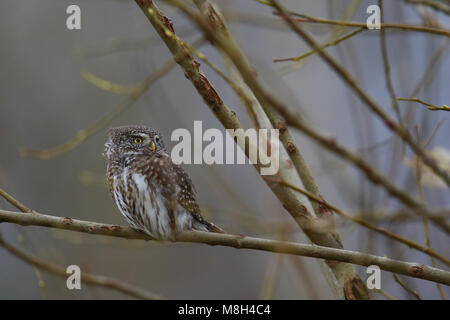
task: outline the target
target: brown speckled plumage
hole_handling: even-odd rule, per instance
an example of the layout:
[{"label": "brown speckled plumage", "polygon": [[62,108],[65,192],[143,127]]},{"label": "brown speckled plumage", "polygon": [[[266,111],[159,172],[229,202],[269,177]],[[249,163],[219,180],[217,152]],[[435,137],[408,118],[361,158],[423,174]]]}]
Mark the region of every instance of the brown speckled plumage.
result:
[{"label": "brown speckled plumage", "polygon": [[108,140],[105,145],[104,155],[107,161],[107,178],[109,187],[117,206],[129,224],[134,228],[148,234],[157,239],[173,240],[179,232],[192,229],[204,231],[223,232],[220,228],[203,219],[198,205],[196,201],[194,187],[187,173],[179,166],[173,163],[166,151],[160,134],[152,128],[141,126],[126,126],[110,129]]}]

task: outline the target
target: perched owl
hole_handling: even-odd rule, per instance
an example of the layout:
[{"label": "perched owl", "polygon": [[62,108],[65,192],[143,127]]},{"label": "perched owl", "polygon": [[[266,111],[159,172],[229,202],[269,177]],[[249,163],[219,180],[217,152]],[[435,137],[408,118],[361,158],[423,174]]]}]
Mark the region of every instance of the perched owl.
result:
[{"label": "perched owl", "polygon": [[197,230],[223,233],[222,229],[203,219],[196,201],[194,187],[187,173],[179,166],[173,163],[164,146],[161,135],[153,129],[145,126],[125,126],[109,129],[108,140],[105,144],[104,155],[107,161],[107,181],[115,203],[129,224],[135,229],[146,233],[156,239],[167,240],[174,240],[177,234],[186,230]]}]

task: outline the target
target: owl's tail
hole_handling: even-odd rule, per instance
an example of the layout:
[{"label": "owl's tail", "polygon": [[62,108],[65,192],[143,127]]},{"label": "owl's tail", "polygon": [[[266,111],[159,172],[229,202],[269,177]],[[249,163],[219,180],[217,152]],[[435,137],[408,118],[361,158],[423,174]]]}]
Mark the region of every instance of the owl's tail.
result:
[{"label": "owl's tail", "polygon": [[193,226],[193,228],[194,230],[211,232],[218,233],[226,233],[224,230],[212,223],[205,220],[200,221],[196,220],[195,219]]}]

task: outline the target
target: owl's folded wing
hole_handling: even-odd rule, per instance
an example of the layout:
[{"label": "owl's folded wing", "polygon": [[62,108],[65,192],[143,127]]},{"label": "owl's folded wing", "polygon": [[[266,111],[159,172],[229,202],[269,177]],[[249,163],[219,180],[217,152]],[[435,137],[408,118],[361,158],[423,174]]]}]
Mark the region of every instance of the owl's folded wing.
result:
[{"label": "owl's folded wing", "polygon": [[167,204],[176,212],[177,211],[175,207],[180,206],[194,217],[194,219],[201,223],[210,231],[222,233],[224,232],[222,229],[207,221],[202,217],[200,208],[195,197],[195,188],[188,174],[178,165],[174,164],[170,157],[162,155],[153,158],[147,163],[148,168],[147,170],[149,178],[155,185],[159,186],[161,194],[165,197],[168,202]]}]

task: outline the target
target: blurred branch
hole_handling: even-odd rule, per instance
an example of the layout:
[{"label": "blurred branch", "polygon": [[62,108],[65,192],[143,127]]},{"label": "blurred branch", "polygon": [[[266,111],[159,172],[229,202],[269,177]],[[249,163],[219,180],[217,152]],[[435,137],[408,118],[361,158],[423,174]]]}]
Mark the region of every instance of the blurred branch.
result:
[{"label": "blurred branch", "polygon": [[[181,234],[176,238],[177,242],[200,243],[211,245],[217,245],[242,249],[250,249],[280,253],[345,262],[363,266],[376,265],[383,270],[430,281],[450,285],[450,272],[422,264],[410,263],[364,253],[340,249],[283,241],[257,238],[238,235],[213,233],[197,231],[189,231]],[[64,217],[50,216],[34,212],[30,213],[13,212],[0,210],[0,222],[14,223],[25,226],[38,226],[75,231],[92,234],[117,237],[129,239],[154,240],[150,236],[136,231],[129,227],[120,226],[80,220]]]},{"label": "blurred branch", "polygon": [[[355,212],[352,216],[359,218],[369,219],[376,222],[381,223],[385,222],[392,223],[398,223],[405,222],[409,220],[415,220],[423,218],[418,215],[412,214],[411,210],[403,209],[399,209],[391,211],[385,210],[371,210],[361,211]],[[450,219],[450,209],[435,209],[433,210],[429,210],[429,215],[435,218],[439,218]]]},{"label": "blurred branch", "polygon": [[[446,56],[446,53],[450,44],[450,39],[446,39],[439,49],[434,52],[426,66],[422,75],[409,96],[412,97],[416,97],[420,94],[421,90],[431,82],[434,78],[435,74],[440,62],[441,64]],[[410,122],[414,117],[415,111],[416,109],[411,108],[407,109],[404,118]],[[412,102],[408,102],[408,107],[412,105]]]},{"label": "blurred branch", "polygon": [[[398,120],[400,126],[404,126],[403,125],[400,109],[397,101],[395,92],[394,87],[392,81],[391,70],[390,66],[389,59],[386,36],[385,33],[386,33],[384,28],[380,28],[380,42],[385,78],[386,86],[388,90],[391,100],[391,105],[397,117],[397,122]],[[380,18],[382,24],[384,21],[384,15],[383,0],[378,0],[378,4],[380,8]]]},{"label": "blurred branch", "polygon": [[394,272],[393,274],[392,274],[395,281],[396,282],[406,291],[416,297],[416,299],[421,300],[422,300],[418,292],[414,290],[413,290],[403,283]]},{"label": "blurred branch", "polygon": [[308,294],[307,298],[312,300],[316,300],[321,299],[317,292],[319,288],[317,286],[316,282],[314,281],[314,277],[311,276],[309,271],[306,265],[304,260],[300,260],[297,256],[289,256],[287,261],[288,261],[290,265],[294,268],[298,276],[301,280],[301,288]]},{"label": "blurred branch", "polygon": [[237,23],[246,25],[255,26],[260,28],[283,31],[287,31],[289,30],[285,24],[277,18],[272,15],[267,15],[251,12],[244,12],[246,11],[230,8],[228,7],[221,10],[227,22],[231,24]]},{"label": "blurred branch", "polygon": [[42,160],[46,160],[60,156],[74,149],[86,140],[87,138],[96,133],[108,125],[112,120],[131,107],[154,82],[166,74],[175,64],[173,60],[171,59],[164,64],[142,83],[122,102],[109,112],[88,127],[79,131],[74,137],[63,143],[52,148],[41,150],[35,150],[27,148],[21,148],[19,151],[21,156],[26,157],[34,157]]},{"label": "blurred branch", "polygon": [[420,91],[423,87],[429,83],[435,74],[436,68],[438,66],[438,62],[442,62],[443,58],[444,58],[448,55],[444,54],[447,50],[450,44],[450,39],[446,39],[446,40],[439,49],[435,51],[427,65],[424,70],[425,70],[423,74],[414,88],[410,96],[416,97],[415,96],[419,95]]},{"label": "blurred branch", "polygon": [[450,15],[450,6],[438,1],[432,0],[404,0],[405,2],[416,5],[422,5],[427,6],[436,10],[444,13],[448,15]]},{"label": "blurred branch", "polygon": [[412,97],[414,98],[397,98],[398,101],[410,101],[415,102],[428,106],[428,109],[434,111],[440,111],[438,110],[445,111],[450,111],[450,107],[446,105],[444,105],[441,107],[431,104],[416,97]]},{"label": "blurred branch", "polygon": [[[314,23],[334,25],[342,26],[357,27],[368,29],[367,23],[363,22],[357,22],[325,19],[318,18],[311,16],[290,11],[286,11],[289,15],[301,17],[291,19],[295,22],[308,23]],[[429,33],[450,37],[450,30],[441,28],[429,27],[423,26],[402,24],[388,23],[379,24],[381,28],[392,29],[399,29],[405,31],[409,31]],[[275,16],[280,14],[278,12],[274,12]]]},{"label": "blurred branch", "polygon": [[[423,201],[423,195],[421,186],[422,168],[421,163],[417,157],[416,162],[416,179],[418,195],[420,200]],[[423,227],[424,225],[425,241],[425,245],[432,249],[430,236],[429,231],[429,226],[427,218],[422,217]],[[440,284],[436,284],[439,293],[442,299],[446,300],[444,292]],[[424,149],[430,143],[434,135],[434,130],[428,140],[424,145]],[[434,258],[430,256],[431,263],[435,268],[436,263]],[[416,125],[416,133],[419,140],[419,131]],[[396,277],[395,273],[393,277]]]},{"label": "blurred branch", "polygon": [[259,295],[259,299],[264,300],[268,300],[273,299],[277,286],[279,279],[283,257],[282,255],[275,254],[270,258],[264,278],[262,282],[261,289]]},{"label": "blurred branch", "polygon": [[[21,156],[38,158],[42,160],[47,160],[64,154],[74,149],[86,140],[87,138],[96,133],[105,127],[115,118],[131,107],[144,93],[151,85],[161,78],[172,69],[175,65],[174,59],[171,59],[166,62],[158,69],[132,91],[125,100],[108,113],[85,129],[80,130],[74,137],[59,145],[48,149],[40,150],[34,150],[26,148],[21,148],[20,151]],[[193,46],[197,46],[204,42],[203,36],[202,37],[193,42]],[[182,57],[173,57],[177,59]]]},{"label": "blurred branch", "polygon": [[[323,29],[328,34],[327,39],[329,44],[336,45],[347,38],[359,33],[358,29],[359,30],[364,31],[364,28],[357,28],[352,32],[346,35],[343,32],[353,28],[344,27],[336,25],[331,28],[326,28],[322,25],[316,24],[310,24],[305,27],[313,33],[317,34],[317,29]],[[352,19],[358,10],[361,4],[361,0],[351,0],[345,8],[342,13],[339,14],[342,20],[347,20]],[[300,60],[291,62],[291,63],[280,68],[280,71],[283,76],[295,71],[299,69],[304,66],[307,61],[304,61],[302,56],[299,56]],[[310,50],[306,55],[310,53],[318,53],[314,50]],[[330,8],[333,3],[329,3]],[[286,28],[290,28],[285,24]],[[367,32],[366,36],[370,34]],[[338,46],[338,53],[340,50]],[[285,22],[281,20],[280,22]]]},{"label": "blurred branch", "polygon": [[[101,275],[96,275],[84,272],[81,272],[81,281],[87,284],[98,286],[118,291],[124,294],[140,299],[154,300],[163,298],[160,296],[143,290],[125,282]],[[65,269],[41,259],[16,247],[5,241],[0,234],[0,246],[2,247],[10,253],[26,263],[63,278],[67,278],[68,275]],[[4,273],[6,270],[2,269]]]},{"label": "blurred branch", "polygon": [[[137,50],[141,49],[150,48],[160,44],[160,38],[154,35],[149,36],[142,36],[138,38],[131,38],[127,37],[123,38],[113,38],[109,39],[104,43],[99,45],[98,43],[93,47],[87,47],[79,48],[75,50],[74,54],[77,58],[84,59],[94,58],[101,57],[111,54],[126,51]],[[181,32],[184,36],[188,36],[194,33],[195,29],[193,28],[185,27]]]},{"label": "blurred branch", "polygon": [[86,70],[82,70],[80,73],[83,78],[91,84],[103,90],[119,94],[126,94],[130,95],[138,91],[141,85],[133,85],[135,86],[117,84],[99,77]]},{"label": "blurred branch", "polygon": [[375,289],[377,293],[378,292],[381,296],[382,294],[386,299],[391,300],[397,300],[389,294],[380,289]]},{"label": "blurred branch", "polygon": [[[350,32],[339,38],[330,41],[320,46],[322,50],[331,46],[334,46],[345,40],[354,36],[364,31],[364,28],[360,28]],[[311,50],[306,53],[296,57],[288,58],[281,58],[273,59],[273,62],[279,62],[294,61],[296,62],[301,60],[307,57],[319,52],[319,51],[314,49],[312,50]]]}]

